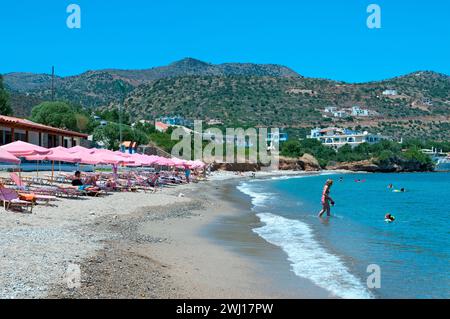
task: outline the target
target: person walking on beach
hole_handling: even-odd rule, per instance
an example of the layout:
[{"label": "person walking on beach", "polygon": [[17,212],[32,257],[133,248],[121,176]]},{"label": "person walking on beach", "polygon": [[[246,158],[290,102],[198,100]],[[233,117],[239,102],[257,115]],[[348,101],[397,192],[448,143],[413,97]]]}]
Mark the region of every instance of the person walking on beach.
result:
[{"label": "person walking on beach", "polygon": [[329,196],[331,186],[333,185],[333,181],[332,179],[328,179],[325,184],[323,189],[321,201],[322,205],[322,209],[319,213],[318,217],[320,218],[326,212],[328,217],[329,216],[330,216],[331,211],[330,204],[333,205],[335,204],[334,200]]},{"label": "person walking on beach", "polygon": [[187,167],[185,168],[185,172],[186,182],[189,183],[190,183],[190,179],[191,171],[189,167]]}]

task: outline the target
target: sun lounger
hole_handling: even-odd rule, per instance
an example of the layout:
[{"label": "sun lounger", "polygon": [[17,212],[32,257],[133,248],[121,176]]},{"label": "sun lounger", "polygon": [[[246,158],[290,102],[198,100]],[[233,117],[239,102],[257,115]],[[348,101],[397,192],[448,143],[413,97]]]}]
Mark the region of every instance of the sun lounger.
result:
[{"label": "sun lounger", "polygon": [[47,204],[48,206],[51,201],[55,201],[57,200],[57,196],[43,195],[25,192],[19,192],[17,193],[20,199],[23,200],[37,203],[38,202],[43,202]]},{"label": "sun lounger", "polygon": [[145,192],[149,191],[154,193],[155,191],[156,193],[156,188],[151,186],[148,182],[147,179],[143,178],[134,172],[133,171],[132,175],[134,178],[135,186],[137,186]]},{"label": "sun lounger", "polygon": [[70,186],[58,186],[57,189],[57,196],[61,197],[76,198],[82,196],[88,196],[97,197],[106,193],[101,190],[88,189],[84,190],[83,190],[76,187]]},{"label": "sun lounger", "polygon": [[5,210],[9,210],[13,207],[26,208],[31,214],[33,209],[34,204],[33,202],[21,200],[18,195],[14,190],[6,188],[2,187],[4,188],[0,188],[0,201],[2,201],[4,206]]},{"label": "sun lounger", "polygon": [[10,173],[11,182],[12,180],[14,184],[15,184],[17,189],[22,192],[37,194],[38,195],[49,196],[50,200],[54,200],[53,198],[57,199],[56,198],[56,188],[54,187],[50,187],[46,186],[34,187],[30,185],[32,184],[27,184],[21,180],[19,176],[15,173]]}]

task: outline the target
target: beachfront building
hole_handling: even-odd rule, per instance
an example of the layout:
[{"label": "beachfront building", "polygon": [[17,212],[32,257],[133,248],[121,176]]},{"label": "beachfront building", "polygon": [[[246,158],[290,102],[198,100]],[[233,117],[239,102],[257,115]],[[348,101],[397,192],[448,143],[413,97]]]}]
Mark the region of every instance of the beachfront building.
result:
[{"label": "beachfront building", "polygon": [[48,148],[60,146],[67,147],[71,147],[79,145],[88,138],[88,135],[77,132],[56,128],[33,122],[26,119],[0,115],[0,145],[4,145],[16,141],[22,141]]},{"label": "beachfront building", "polygon": [[349,144],[352,148],[363,143],[375,144],[386,138],[378,134],[371,134],[367,131],[361,132],[348,129],[343,129],[334,127],[324,128],[325,129],[318,128],[311,130],[311,134],[307,138],[317,139],[319,141],[324,145],[337,149],[347,144]]}]

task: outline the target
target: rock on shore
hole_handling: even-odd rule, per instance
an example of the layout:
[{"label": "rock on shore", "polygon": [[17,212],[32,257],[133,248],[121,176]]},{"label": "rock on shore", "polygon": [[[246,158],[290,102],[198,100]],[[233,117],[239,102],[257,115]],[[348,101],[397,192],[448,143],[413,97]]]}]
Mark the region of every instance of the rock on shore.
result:
[{"label": "rock on shore", "polygon": [[319,163],[315,157],[309,154],[304,154],[303,156],[298,158],[294,158],[280,157],[280,161],[279,164],[280,170],[284,170],[307,171],[319,171],[321,168]]}]

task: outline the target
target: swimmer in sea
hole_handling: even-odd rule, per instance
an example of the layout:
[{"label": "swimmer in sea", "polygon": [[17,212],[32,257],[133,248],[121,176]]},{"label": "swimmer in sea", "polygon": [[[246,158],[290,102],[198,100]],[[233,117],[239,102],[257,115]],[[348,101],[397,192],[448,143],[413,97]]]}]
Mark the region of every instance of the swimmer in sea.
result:
[{"label": "swimmer in sea", "polygon": [[322,209],[319,213],[318,217],[320,218],[326,212],[329,217],[331,212],[330,202],[333,207],[335,203],[334,201],[329,195],[331,186],[333,185],[333,181],[332,179],[328,179],[325,184],[324,188],[323,189],[321,201],[322,205]]},{"label": "swimmer in sea", "polygon": [[389,213],[388,212],[385,216],[385,221],[387,222],[391,222],[395,221],[395,217],[393,216]]}]

